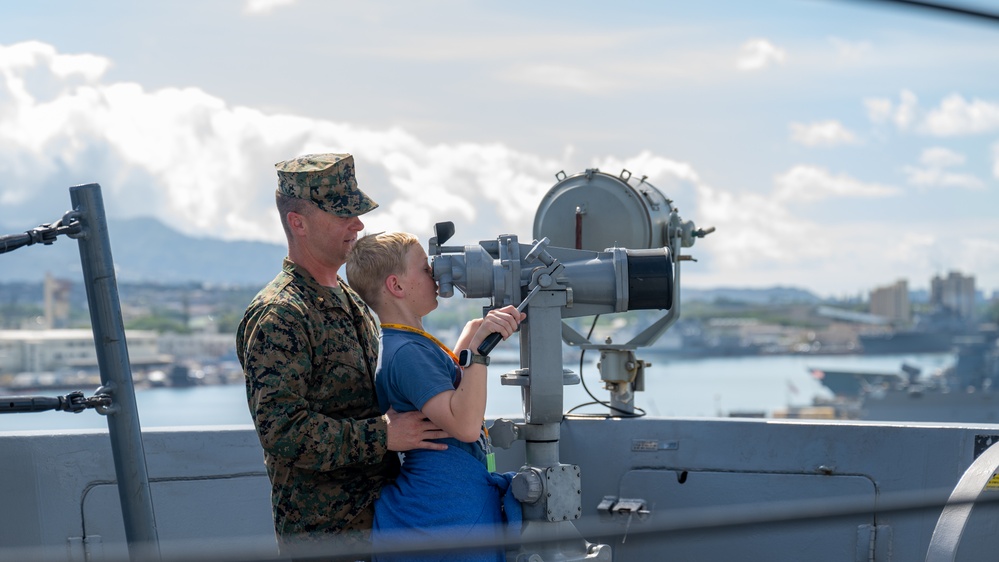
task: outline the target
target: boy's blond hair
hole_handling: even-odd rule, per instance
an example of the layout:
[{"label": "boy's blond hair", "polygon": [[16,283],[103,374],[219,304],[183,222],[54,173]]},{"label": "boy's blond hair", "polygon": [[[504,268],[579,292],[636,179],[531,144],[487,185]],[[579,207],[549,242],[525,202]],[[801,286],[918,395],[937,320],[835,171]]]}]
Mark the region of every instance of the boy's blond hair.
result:
[{"label": "boy's blond hair", "polygon": [[394,274],[399,275],[405,273],[407,252],[412,248],[420,245],[418,238],[412,234],[404,232],[382,233],[368,234],[359,239],[348,256],[346,264],[346,273],[349,284],[369,306],[377,311],[381,304],[379,300],[380,290],[387,276]]}]

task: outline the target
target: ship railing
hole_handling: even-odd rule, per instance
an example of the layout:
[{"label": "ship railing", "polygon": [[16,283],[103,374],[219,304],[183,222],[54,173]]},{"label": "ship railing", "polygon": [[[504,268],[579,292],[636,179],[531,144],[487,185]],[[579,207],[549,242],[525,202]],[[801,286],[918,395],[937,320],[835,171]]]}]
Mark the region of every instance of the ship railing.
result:
[{"label": "ship railing", "polygon": [[87,398],[80,391],[57,397],[29,396],[0,397],[0,413],[16,413],[54,410],[78,413],[90,408],[107,417],[124,524],[130,559],[134,561],[158,561],[161,557],[135,395],[101,189],[97,183],[69,187],[72,208],[58,221],[41,225],[24,232],[0,237],[0,254],[35,244],[52,245],[61,234],[78,240],[82,268],[102,384],[93,396]]}]

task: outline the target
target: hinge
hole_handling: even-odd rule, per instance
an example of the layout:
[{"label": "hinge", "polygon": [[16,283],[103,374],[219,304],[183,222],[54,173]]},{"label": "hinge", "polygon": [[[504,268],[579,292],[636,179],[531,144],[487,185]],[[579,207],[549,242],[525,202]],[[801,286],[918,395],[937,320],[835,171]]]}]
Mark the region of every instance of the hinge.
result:
[{"label": "hinge", "polygon": [[67,546],[68,562],[86,562],[86,554],[82,537],[69,537],[67,540]]},{"label": "hinge", "polygon": [[888,525],[859,525],[857,529],[856,562],[890,562],[892,558],[892,528]]},{"label": "hinge", "polygon": [[84,548],[87,558],[86,557],[87,562],[99,562],[105,560],[103,546],[102,537],[99,535],[90,535],[84,538]]},{"label": "hinge", "polygon": [[649,516],[650,512],[646,504],[645,500],[637,498],[618,498],[614,496],[605,496],[597,506],[598,513],[602,519],[608,519],[623,522],[625,528],[622,535],[621,544],[625,543],[630,526],[633,520],[643,521]]},{"label": "hinge", "polygon": [[104,560],[104,555],[102,537],[99,535],[91,535],[86,537],[69,537],[67,540],[68,562],[100,562]]}]

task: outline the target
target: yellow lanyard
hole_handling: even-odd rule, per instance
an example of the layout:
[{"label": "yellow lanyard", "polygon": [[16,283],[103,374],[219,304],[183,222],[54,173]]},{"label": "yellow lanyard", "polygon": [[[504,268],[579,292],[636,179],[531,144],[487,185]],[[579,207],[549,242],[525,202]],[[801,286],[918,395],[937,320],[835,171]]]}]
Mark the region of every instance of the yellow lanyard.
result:
[{"label": "yellow lanyard", "polygon": [[454,353],[454,352],[434,336],[423,330],[406,325],[393,323],[380,323],[381,328],[395,329],[405,331],[422,335],[436,344],[451,357],[455,364],[456,365],[460,365],[458,357]]}]

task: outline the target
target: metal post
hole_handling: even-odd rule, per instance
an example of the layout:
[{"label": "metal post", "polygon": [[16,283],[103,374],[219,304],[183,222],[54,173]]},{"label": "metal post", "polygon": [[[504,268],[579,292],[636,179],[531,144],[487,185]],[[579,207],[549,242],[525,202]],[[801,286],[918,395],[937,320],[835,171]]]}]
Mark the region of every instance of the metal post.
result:
[{"label": "metal post", "polygon": [[107,413],[109,432],[130,559],[134,562],[160,560],[159,545],[133,384],[103,202],[99,184],[87,184],[69,188],[74,210],[78,211],[84,231],[79,238],[79,248],[103,390],[112,396],[113,402]]},{"label": "metal post", "polygon": [[522,390],[525,421],[520,430],[525,441],[526,465],[514,477],[512,485],[513,494],[522,504],[524,521],[522,529],[522,538],[540,542],[516,552],[517,560],[579,562],[611,562],[612,553],[609,545],[590,544],[580,535],[573,522],[581,516],[581,476],[578,466],[562,464],[559,459],[560,426],[563,415],[563,386],[568,379],[578,383],[578,376],[563,370],[561,350],[561,309],[567,302],[567,292],[541,290],[528,307],[528,321],[521,326],[522,366],[520,373],[527,375],[528,380]]}]

